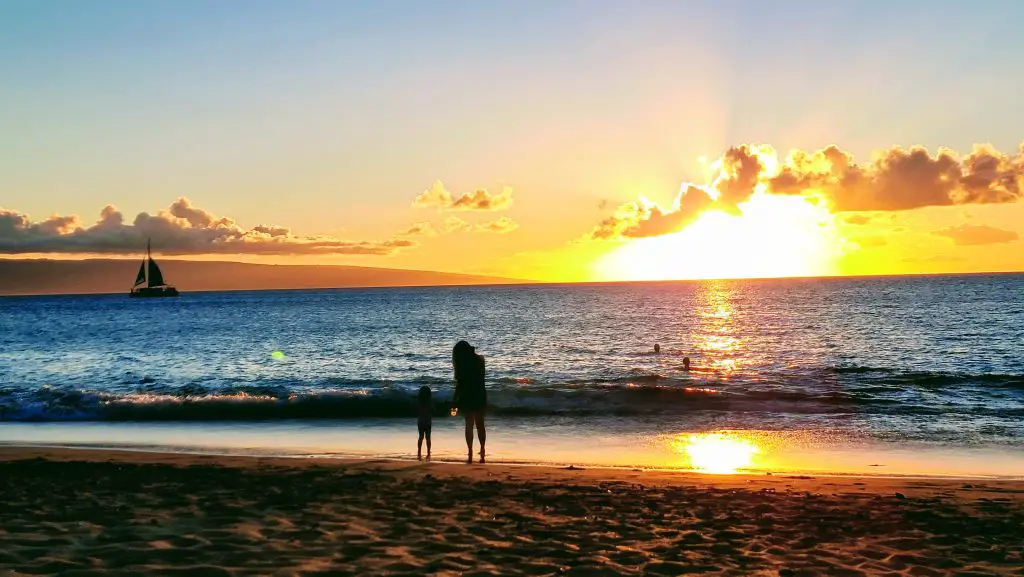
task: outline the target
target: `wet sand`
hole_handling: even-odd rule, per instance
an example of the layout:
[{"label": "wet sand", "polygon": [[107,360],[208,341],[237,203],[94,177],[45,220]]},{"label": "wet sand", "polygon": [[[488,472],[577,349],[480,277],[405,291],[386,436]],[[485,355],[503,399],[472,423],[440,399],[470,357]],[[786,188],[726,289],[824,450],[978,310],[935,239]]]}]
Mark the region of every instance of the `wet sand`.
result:
[{"label": "wet sand", "polygon": [[695,573],[730,575],[1024,575],[1024,481],[758,476],[714,476],[646,471],[440,464],[434,463],[229,457],[36,448],[0,448],[0,574],[122,575],[144,573],[166,575],[376,575],[393,574],[536,575],[674,575]]}]

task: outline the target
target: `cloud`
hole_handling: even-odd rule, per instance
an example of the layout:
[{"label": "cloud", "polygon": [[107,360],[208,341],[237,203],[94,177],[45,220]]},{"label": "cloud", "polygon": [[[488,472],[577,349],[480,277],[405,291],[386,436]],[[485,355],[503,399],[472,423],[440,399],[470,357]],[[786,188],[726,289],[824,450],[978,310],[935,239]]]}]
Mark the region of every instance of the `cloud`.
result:
[{"label": "cloud", "polygon": [[413,206],[419,208],[434,208],[451,211],[499,211],[509,208],[513,201],[513,191],[511,187],[504,187],[501,193],[493,195],[483,188],[469,193],[465,193],[456,198],[447,190],[441,180],[436,180],[432,186],[416,196],[413,202]]},{"label": "cloud", "polygon": [[[1024,194],[1024,145],[1015,156],[1006,155],[986,144],[975,144],[971,153],[963,157],[948,149],[939,149],[934,155],[920,145],[907,149],[896,147],[876,152],[870,162],[858,164],[850,154],[833,145],[814,152],[793,150],[781,162],[773,147],[761,144],[744,144],[731,148],[709,167],[716,173],[709,186],[684,183],[671,208],[665,209],[642,198],[619,206],[614,215],[603,220],[590,233],[591,239],[654,236],[678,232],[708,209],[741,215],[743,204],[756,195],[801,195],[813,202],[823,204],[834,213],[868,211],[904,211],[923,207],[1017,202]],[[845,219],[849,224],[866,224],[870,217],[853,214]]]},{"label": "cloud", "polygon": [[472,232],[505,234],[518,229],[519,225],[510,218],[506,216],[487,222],[474,225],[456,216],[449,216],[437,227],[429,222],[421,222],[415,223],[407,229],[399,233],[402,236],[435,236],[462,231],[463,232]]},{"label": "cloud", "polygon": [[759,145],[742,145],[729,149],[713,167],[719,169],[719,175],[713,184],[714,189],[718,192],[718,200],[722,207],[730,211],[735,211],[738,204],[747,201],[755,191],[765,167],[761,160],[762,156],[769,157],[775,153],[770,147]]},{"label": "cloud", "polygon": [[844,222],[848,224],[855,225],[865,225],[871,222],[871,218],[869,216],[861,215],[852,215],[844,218]]},{"label": "cloud", "polygon": [[290,229],[274,225],[258,225],[252,229],[255,232],[265,234],[272,237],[286,237],[290,235]]},{"label": "cloud", "polygon": [[470,228],[470,224],[464,220],[456,216],[450,216],[443,221],[441,232],[449,233]]},{"label": "cloud", "polygon": [[418,222],[413,224],[407,229],[399,233],[402,236],[437,236],[438,232],[430,222]]},{"label": "cloud", "polygon": [[792,151],[776,175],[768,177],[769,192],[779,194],[822,193],[835,212],[879,210],[891,211],[908,210],[923,207],[1014,202],[1020,198],[1024,189],[1024,152],[1011,157],[997,151],[989,145],[979,144],[974,146],[972,153],[961,159],[952,150],[940,149],[933,155],[919,145],[908,149],[896,147],[876,153],[872,162],[860,165],[855,163],[851,155],[833,146],[811,153]]},{"label": "cloud", "polygon": [[680,192],[670,209],[665,210],[645,199],[620,206],[616,214],[602,221],[591,233],[591,238],[598,240],[620,237],[638,238],[663,235],[678,231],[694,220],[706,209],[714,203],[707,191],[699,187],[691,186]]},{"label": "cloud", "polygon": [[194,205],[184,196],[173,202],[168,209],[157,214],[139,213],[130,224],[126,224],[123,214],[110,204],[103,208],[98,221],[90,226],[83,225],[77,216],[54,216],[39,222],[31,222],[27,215],[0,207],[0,254],[50,253],[82,253],[115,254],[139,251],[150,238],[160,253],[177,255],[194,254],[259,254],[282,255],[319,254],[390,255],[401,249],[416,246],[412,240],[394,239],[379,241],[353,241],[324,236],[294,236],[288,228],[272,225],[259,225],[249,229],[242,228],[229,218],[216,216]]},{"label": "cloud", "polygon": [[1020,236],[1017,232],[1004,230],[984,225],[971,225],[966,224],[934,232],[934,235],[950,238],[957,246],[974,246],[1006,243],[1018,240]]},{"label": "cloud", "polygon": [[473,227],[473,230],[477,232],[501,234],[506,234],[518,229],[519,225],[510,218],[506,216],[501,217],[489,222],[479,224]]}]

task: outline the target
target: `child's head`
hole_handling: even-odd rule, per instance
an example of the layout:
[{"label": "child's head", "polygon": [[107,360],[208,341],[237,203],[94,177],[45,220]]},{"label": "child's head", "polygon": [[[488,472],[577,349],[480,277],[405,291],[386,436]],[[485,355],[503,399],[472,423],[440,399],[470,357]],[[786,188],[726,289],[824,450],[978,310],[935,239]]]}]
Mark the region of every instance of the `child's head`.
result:
[{"label": "child's head", "polygon": [[418,399],[420,404],[426,404],[430,402],[432,394],[431,390],[429,386],[422,386],[419,390]]}]

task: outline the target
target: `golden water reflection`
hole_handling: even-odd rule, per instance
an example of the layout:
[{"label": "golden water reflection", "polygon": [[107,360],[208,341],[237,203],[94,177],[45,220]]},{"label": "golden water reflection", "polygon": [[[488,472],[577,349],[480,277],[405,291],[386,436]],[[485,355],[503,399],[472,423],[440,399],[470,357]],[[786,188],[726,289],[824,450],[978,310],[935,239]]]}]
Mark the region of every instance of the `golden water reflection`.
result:
[{"label": "golden water reflection", "polygon": [[701,285],[697,298],[698,308],[697,313],[700,319],[697,332],[696,348],[701,352],[705,366],[719,372],[722,377],[738,368],[737,359],[743,356],[743,339],[736,334],[735,307],[733,303],[735,286],[719,281],[709,281]]},{"label": "golden water reflection", "polygon": [[714,432],[712,433],[697,433],[676,435],[671,441],[672,449],[687,459],[690,467],[696,471],[715,474],[734,474],[743,470],[748,470],[755,466],[755,456],[762,451],[753,440],[733,432]]}]

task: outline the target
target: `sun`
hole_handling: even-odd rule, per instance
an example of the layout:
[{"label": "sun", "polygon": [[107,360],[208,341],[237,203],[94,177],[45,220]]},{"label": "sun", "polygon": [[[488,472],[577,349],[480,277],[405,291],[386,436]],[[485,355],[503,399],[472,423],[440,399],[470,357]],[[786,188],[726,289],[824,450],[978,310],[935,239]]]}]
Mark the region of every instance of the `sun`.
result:
[{"label": "sun", "polygon": [[673,234],[632,240],[598,260],[595,273],[604,280],[664,280],[760,278],[831,275],[837,272],[836,264],[842,251],[842,241],[834,226],[834,218],[824,206],[817,205],[803,197],[756,194],[748,201],[739,205],[739,214],[734,214],[713,210],[705,212],[694,222],[681,231]]}]

